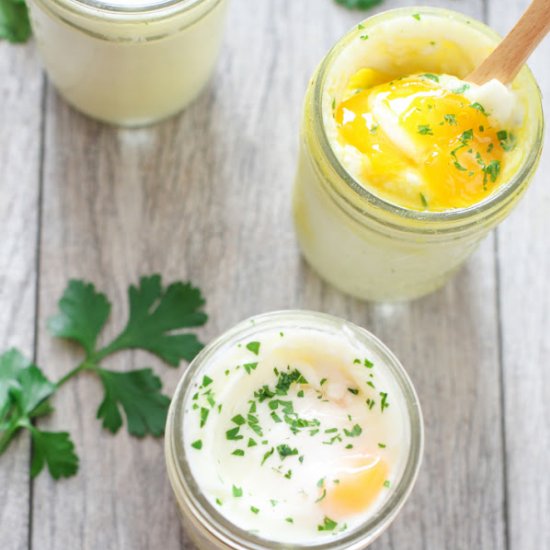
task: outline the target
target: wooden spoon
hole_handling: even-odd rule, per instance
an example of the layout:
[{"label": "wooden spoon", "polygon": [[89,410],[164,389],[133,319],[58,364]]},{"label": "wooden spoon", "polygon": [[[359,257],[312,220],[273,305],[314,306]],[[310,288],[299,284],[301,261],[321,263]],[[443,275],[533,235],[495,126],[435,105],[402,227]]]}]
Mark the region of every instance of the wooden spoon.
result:
[{"label": "wooden spoon", "polygon": [[505,84],[511,83],[529,56],[550,30],[550,0],[533,0],[529,7],[514,27],[492,53],[472,72],[464,80],[480,85],[492,79],[497,79]]}]

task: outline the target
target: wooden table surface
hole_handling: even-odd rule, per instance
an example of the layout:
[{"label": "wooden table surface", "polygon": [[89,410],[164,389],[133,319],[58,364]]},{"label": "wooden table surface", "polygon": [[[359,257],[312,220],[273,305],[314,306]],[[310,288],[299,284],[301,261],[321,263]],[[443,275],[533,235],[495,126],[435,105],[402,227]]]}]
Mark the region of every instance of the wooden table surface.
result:
[{"label": "wooden table surface", "polygon": [[[161,272],[167,280],[190,279],[204,289],[210,321],[201,334],[205,342],[249,315],[281,308],[309,308],[342,316],[370,329],[394,350],[411,374],[422,401],[426,426],[426,453],[414,493],[391,529],[371,548],[417,550],[544,550],[550,548],[550,236],[550,154],[544,154],[537,176],[518,209],[485,242],[456,278],[443,290],[413,303],[368,305],[349,298],[324,284],[300,258],[291,222],[290,207],[302,99],[308,78],[328,48],[365,14],[345,10],[329,0],[232,0],[224,47],[215,78],[202,97],[180,116],[152,128],[135,130],[115,129],[90,120],[67,107],[44,78],[33,42],[19,47],[0,42],[0,349],[18,345],[55,379],[75,364],[79,356],[71,347],[48,336],[44,326],[69,278],[88,278],[112,297],[115,305],[107,336],[112,335],[125,318],[126,288],[142,274]],[[126,550],[191,548],[181,527],[165,471],[162,440],[135,440],[122,431],[115,437],[101,430],[94,414],[101,397],[97,381],[84,376],[64,387],[55,398],[56,412],[39,425],[72,432],[82,462],[78,476],[55,483],[46,471],[32,482],[29,478],[30,443],[24,434],[0,460],[0,549],[5,550]],[[440,0],[435,4],[461,10],[505,33],[527,5],[528,0]],[[171,393],[180,374],[139,353],[119,355],[108,362],[114,368],[154,365]],[[550,40],[546,40],[529,62],[544,93],[550,96]],[[410,2],[387,0],[382,8],[406,5]]]}]

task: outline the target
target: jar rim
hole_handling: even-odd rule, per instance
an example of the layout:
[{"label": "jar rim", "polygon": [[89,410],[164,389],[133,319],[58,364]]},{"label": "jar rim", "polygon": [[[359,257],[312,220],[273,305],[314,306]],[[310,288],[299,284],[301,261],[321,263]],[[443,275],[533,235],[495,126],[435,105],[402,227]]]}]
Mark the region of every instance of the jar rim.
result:
[{"label": "jar rim", "polygon": [[266,549],[266,541],[272,550],[282,550],[288,547],[288,543],[269,541],[240,528],[225,518],[208,500],[202,493],[191,472],[183,442],[183,423],[185,402],[196,376],[200,376],[201,369],[222,348],[231,343],[269,329],[285,330],[290,327],[335,330],[347,329],[376,350],[384,362],[385,367],[401,393],[405,407],[410,437],[410,444],[402,473],[391,494],[378,510],[358,527],[335,540],[303,544],[292,544],[293,548],[306,550],[359,549],[373,541],[389,526],[404,504],[413,488],[421,463],[424,444],[424,431],[422,414],[417,394],[407,372],[390,349],[369,331],[341,318],[318,312],[302,310],[281,310],[255,316],[241,322],[209,344],[192,362],[180,380],[169,410],[166,431],[166,457],[171,484],[177,496],[183,498],[193,516],[210,534],[226,544],[228,548],[255,550]]},{"label": "jar rim", "polygon": [[160,10],[177,7],[177,12],[183,12],[188,11],[209,0],[144,0],[137,3],[135,2],[131,3],[117,2],[113,0],[68,0],[68,2],[74,6],[82,5],[83,7],[92,9],[111,14],[135,14]]},{"label": "jar rim", "polygon": [[[536,166],[542,150],[544,127],[541,92],[531,70],[525,65],[519,73],[526,76],[529,84],[537,94],[536,117],[536,128],[534,132],[533,145],[519,167],[509,180],[482,201],[465,208],[458,208],[441,211],[423,211],[410,209],[391,202],[370,191],[345,168],[335,152],[328,137],[324,120],[323,103],[326,81],[329,71],[341,51],[365,31],[355,24],[331,49],[322,61],[314,78],[313,87],[313,123],[320,140],[320,145],[324,154],[337,175],[354,194],[379,210],[400,219],[420,222],[433,225],[444,222],[465,222],[466,226],[473,217],[491,213],[513,198]],[[398,8],[387,10],[366,19],[361,23],[372,25],[381,20],[385,21],[391,18],[398,18],[414,14],[427,15],[457,20],[487,36],[501,39],[500,35],[483,22],[456,11],[437,7],[418,6]],[[357,209],[357,205],[351,204],[349,200],[341,196],[352,208]],[[417,229],[418,232],[429,232],[429,229]],[[414,227],[407,228],[415,232]]]}]

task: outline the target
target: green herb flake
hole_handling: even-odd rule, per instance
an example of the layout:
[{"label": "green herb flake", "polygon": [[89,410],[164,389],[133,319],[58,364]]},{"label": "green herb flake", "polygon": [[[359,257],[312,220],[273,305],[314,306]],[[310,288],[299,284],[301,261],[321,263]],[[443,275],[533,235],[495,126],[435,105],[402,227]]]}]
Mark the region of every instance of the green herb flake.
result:
[{"label": "green herb flake", "polygon": [[235,440],[233,441],[242,440],[243,436],[239,434],[240,428],[241,427],[236,427],[226,431],[226,436],[227,440]]},{"label": "green herb flake", "polygon": [[482,105],[478,102],[473,102],[475,103],[470,104],[470,107],[475,109],[479,111],[483,114],[487,116],[487,113]]},{"label": "green herb flake", "polygon": [[221,499],[220,498],[216,498],[215,502],[220,506],[222,506],[223,503]]},{"label": "green herb flake", "polygon": [[386,448],[386,444],[382,443],[378,443],[378,447],[381,448]]},{"label": "green herb flake", "polygon": [[194,449],[201,450],[203,445],[202,440],[199,439],[199,440],[194,441],[191,445]]},{"label": "green herb flake", "polygon": [[463,84],[463,85],[457,88],[451,90],[452,92],[452,93],[456,94],[461,95],[470,88],[470,85],[468,84]]},{"label": "green herb flake", "polygon": [[234,485],[232,487],[232,493],[235,498],[239,498],[243,496],[243,489],[238,487]]},{"label": "green herb flake", "polygon": [[389,480],[385,480],[383,484],[384,487],[389,488],[390,488],[390,484],[391,485]]},{"label": "green herb flake", "polygon": [[252,438],[250,438],[249,437],[247,446],[248,448],[252,447],[257,446],[257,442]]},{"label": "green herb flake", "polygon": [[491,160],[483,169],[484,173],[490,177],[493,184],[497,179],[500,173],[501,165],[500,160]]},{"label": "green herb flake", "polygon": [[355,424],[351,430],[344,429],[344,432],[347,437],[358,437],[362,432],[362,428],[357,424]]},{"label": "green herb flake", "polygon": [[258,356],[261,344],[261,343],[257,341],[252,341],[254,342],[249,342],[246,346],[246,348],[254,354]]},{"label": "green herb flake", "polygon": [[275,448],[272,448],[264,454],[261,464],[262,465],[272,456],[275,450]]},{"label": "green herb flake", "polygon": [[242,415],[238,414],[232,418],[232,422],[236,424],[238,426],[244,425],[246,422],[245,418]]},{"label": "green herb flake", "polygon": [[203,428],[206,423],[209,414],[209,410],[204,407],[203,406],[200,410],[200,428]]},{"label": "green herb flake", "polygon": [[202,383],[202,387],[206,388],[208,385],[212,384],[213,380],[209,377],[206,374],[203,378]]},{"label": "green herb flake", "polygon": [[315,503],[317,503],[321,501],[325,498],[327,493],[326,489],[323,489],[322,492],[321,496],[317,499],[316,498]]},{"label": "green herb flake", "polygon": [[426,135],[433,136],[433,132],[430,126],[426,124],[420,124],[422,125],[418,125],[418,130],[417,130],[420,135]]},{"label": "green herb flake", "polygon": [[500,145],[504,151],[510,151],[514,149],[517,143],[517,140],[514,134],[505,130],[497,131],[497,138],[499,141]]},{"label": "green herb flake", "polygon": [[412,16],[415,20],[420,21],[421,19],[421,17],[419,13],[414,13],[416,14],[412,14]]},{"label": "green herb flake", "polygon": [[388,394],[385,392],[380,392],[381,400],[381,412],[384,412],[385,409],[389,407],[389,403],[387,402],[387,398]]},{"label": "green herb flake", "polygon": [[445,114],[444,117],[444,121],[448,124],[453,126],[458,124],[455,116],[454,114]]},{"label": "green herb flake", "polygon": [[453,161],[455,162],[453,164],[456,169],[460,171],[467,171],[467,168],[466,168],[461,164],[457,161]]},{"label": "green herb flake", "polygon": [[251,512],[255,514],[258,514],[260,512],[259,508],[255,507],[256,506],[251,506],[250,509]]},{"label": "green herb flake", "polygon": [[291,517],[284,518],[286,519],[284,520],[288,523],[293,524],[294,522],[293,518]]},{"label": "green herb flake", "polygon": [[287,457],[289,456],[298,455],[299,454],[297,449],[295,447],[294,449],[285,444],[282,444],[277,446],[277,450],[281,459],[283,460]]},{"label": "green herb flake", "polygon": [[322,525],[318,525],[318,531],[332,531],[337,527],[338,523],[327,516],[325,516],[323,520],[323,524]]},{"label": "green herb flake", "polygon": [[429,79],[435,82],[439,82],[439,78],[437,75],[430,73],[425,73],[421,75],[421,76],[427,79]]},{"label": "green herb flake", "polygon": [[421,201],[423,207],[426,208],[428,207],[428,201],[426,197],[423,193],[419,193],[420,197],[420,201]]},{"label": "green herb flake", "polygon": [[243,365],[243,367],[247,373],[248,374],[250,374],[253,369],[254,371],[257,367],[258,363],[256,362],[254,363],[247,363]]},{"label": "green herb flake", "polygon": [[245,455],[245,454],[244,450],[240,449],[237,449],[231,453],[232,455],[241,457]]}]

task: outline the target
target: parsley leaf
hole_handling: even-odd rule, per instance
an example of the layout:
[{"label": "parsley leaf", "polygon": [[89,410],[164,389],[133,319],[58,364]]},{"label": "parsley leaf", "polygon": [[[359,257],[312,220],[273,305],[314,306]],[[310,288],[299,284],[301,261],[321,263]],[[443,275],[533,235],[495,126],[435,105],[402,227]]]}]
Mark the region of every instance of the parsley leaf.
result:
[{"label": "parsley leaf", "polygon": [[48,320],[47,326],[52,335],[76,341],[84,348],[87,354],[92,354],[95,348],[97,338],[110,314],[111,306],[106,296],[96,290],[93,284],[78,280],[70,280],[59,303],[60,312]]},{"label": "parsley leaf", "polygon": [[17,349],[11,349],[0,356],[0,454],[5,450],[17,432],[22,429],[30,431],[33,442],[33,452],[31,466],[31,474],[34,478],[43,468],[45,463],[54,479],[74,475],[78,469],[78,458],[74,451],[74,446],[67,432],[48,432],[37,429],[30,421],[34,418],[49,413],[52,409],[47,400],[56,390],[56,385],[49,381],[38,367],[30,362]]},{"label": "parsley leaf", "polygon": [[116,372],[99,368],[97,370],[103,385],[105,392],[104,398],[97,411],[97,418],[102,420],[103,427],[116,434],[122,423],[121,406],[126,416],[129,434],[141,437],[149,433],[155,436],[163,435],[170,399],[161,393],[161,381],[149,368],[127,372]]},{"label": "parsley leaf", "polygon": [[33,445],[33,453],[31,465],[31,477],[36,477],[41,471],[46,463],[51,476],[56,480],[62,477],[68,477],[74,475],[78,470],[79,459],[74,450],[74,445],[67,432],[51,432],[41,431],[33,427],[30,429]]},{"label": "parsley leaf", "polygon": [[337,4],[339,4],[349,9],[353,9],[366,10],[378,5],[382,3],[383,0],[335,0]]},{"label": "parsley leaf", "polygon": [[27,41],[31,34],[31,30],[28,11],[24,0],[0,0],[0,39],[5,39],[13,43],[21,43]]},{"label": "parsley leaf", "polygon": [[160,275],[154,275],[149,277],[141,277],[139,287],[130,286],[129,291],[130,313],[129,321],[123,331],[107,349],[109,353],[123,349],[141,349],[151,352],[170,365],[177,367],[181,359],[192,360],[203,347],[194,334],[172,334],[177,329],[203,326],[207,320],[207,315],[201,310],[205,303],[200,290],[189,283],[176,282],[163,289]]}]

